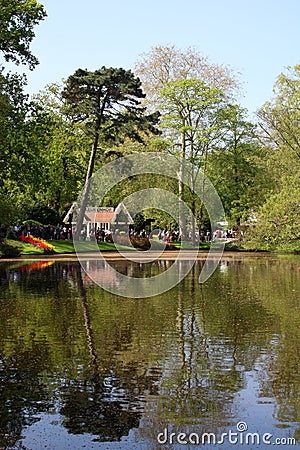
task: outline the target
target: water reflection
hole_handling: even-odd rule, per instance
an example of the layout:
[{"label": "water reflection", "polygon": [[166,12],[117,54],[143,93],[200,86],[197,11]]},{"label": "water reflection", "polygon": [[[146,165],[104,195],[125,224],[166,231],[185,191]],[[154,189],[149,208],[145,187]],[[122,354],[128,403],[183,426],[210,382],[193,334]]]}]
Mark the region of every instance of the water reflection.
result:
[{"label": "water reflection", "polygon": [[[58,437],[67,431],[73,446],[81,440],[90,449],[112,441],[131,448],[157,448],[156,437],[165,427],[174,432],[220,432],[234,426],[240,420],[246,420],[250,430],[286,437],[299,437],[299,318],[300,276],[298,258],[226,258],[221,261],[219,269],[203,286],[197,283],[203,262],[199,261],[187,278],[169,292],[149,299],[133,299],[113,296],[92,283],[81,270],[76,262],[53,262],[31,265],[27,263],[0,265],[1,292],[0,297],[0,376],[1,392],[0,447],[11,448],[22,443],[27,448],[41,448],[41,439],[48,443],[54,427]],[[137,263],[116,262],[114,267],[133,276],[152,276],[173,262],[146,263],[141,269]],[[103,265],[97,267],[97,261],[89,261],[97,277],[106,276]],[[37,444],[35,438],[40,419],[44,432]]]}]

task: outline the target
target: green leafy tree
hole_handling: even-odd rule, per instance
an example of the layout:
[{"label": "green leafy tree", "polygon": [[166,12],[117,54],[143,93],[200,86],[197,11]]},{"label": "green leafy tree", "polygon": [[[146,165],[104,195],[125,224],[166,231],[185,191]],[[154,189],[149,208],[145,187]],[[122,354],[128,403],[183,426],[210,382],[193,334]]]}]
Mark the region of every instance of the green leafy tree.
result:
[{"label": "green leafy tree", "polygon": [[3,177],[1,181],[1,191],[4,196],[13,199],[14,203],[22,208],[35,199],[44,188],[47,183],[45,176],[45,158],[46,154],[45,150],[48,144],[51,133],[51,123],[47,115],[37,110],[32,106],[25,117],[26,119],[19,116],[19,120],[8,120],[3,145],[0,145],[1,163],[3,169],[2,173]]},{"label": "green leafy tree", "polygon": [[256,211],[258,221],[256,225],[250,228],[245,245],[252,247],[267,248],[286,248],[299,249],[299,231],[300,201],[299,197],[300,175],[300,134],[299,130],[300,108],[300,64],[292,68],[290,66],[285,73],[280,74],[274,87],[274,96],[270,101],[265,103],[258,112],[259,123],[261,130],[261,140],[267,148],[266,168],[272,181],[265,204]]},{"label": "green leafy tree", "polygon": [[263,132],[263,136],[265,143],[273,147],[278,148],[284,146],[295,156],[300,159],[300,131],[299,127],[300,109],[300,63],[292,68],[289,67],[287,73],[280,74],[274,87],[274,98],[270,101],[265,103],[262,108],[258,111],[259,124]]},{"label": "green leafy tree", "polygon": [[225,210],[228,219],[235,224],[240,225],[242,219],[247,219],[251,212],[255,209],[263,202],[270,183],[265,164],[266,150],[259,144],[256,134],[256,126],[248,120],[246,110],[237,105],[228,105],[225,109],[221,110],[218,115],[220,128],[219,132],[223,136],[219,144],[209,156],[207,172],[211,180],[218,191],[223,203]]},{"label": "green leafy tree", "polygon": [[18,64],[28,64],[29,68],[32,69],[38,64],[38,59],[30,52],[30,45],[35,35],[34,32],[34,26],[46,17],[46,13],[44,7],[35,0],[0,0],[0,52],[3,54],[5,61],[9,61]]},{"label": "green leafy tree", "polygon": [[144,228],[145,224],[145,217],[143,213],[141,211],[134,216],[134,227],[137,232],[139,232]]},{"label": "green leafy tree", "polygon": [[84,174],[81,168],[86,166],[88,159],[88,153],[85,149],[88,147],[87,138],[79,124],[75,124],[63,122],[57,124],[53,129],[50,142],[47,147],[47,151],[44,156],[45,164],[45,175],[46,181],[44,191],[41,192],[42,197],[55,209],[61,214],[65,211],[78,195],[84,184]]},{"label": "green leafy tree", "polygon": [[203,84],[222,91],[230,99],[238,89],[239,85],[236,75],[234,75],[228,66],[211,63],[208,58],[193,48],[180,49],[173,45],[158,45],[151,48],[149,52],[141,55],[135,66],[135,72],[141,79],[143,88],[147,96],[146,102],[156,109],[161,107],[161,91],[166,87],[168,83],[191,79],[195,79],[202,80]]},{"label": "green leafy tree", "polygon": [[[0,196],[5,200],[2,204],[13,204],[17,210],[16,196],[15,195],[18,188],[16,181],[20,177],[23,170],[22,161],[24,154],[24,147],[22,138],[24,129],[27,126],[25,120],[29,107],[28,99],[23,90],[24,83],[24,79],[18,75],[10,74],[6,76],[0,73],[0,133],[1,137],[0,144],[0,170],[1,174],[0,185]],[[11,216],[6,214],[6,217]]]},{"label": "green leafy tree", "polygon": [[263,205],[257,210],[257,223],[251,226],[245,240],[245,246],[248,248],[255,248],[271,250],[278,249],[283,249],[300,250],[300,193],[299,174],[292,177],[287,177],[282,184],[280,191],[271,194]]},{"label": "green leafy tree", "polygon": [[[205,173],[206,167],[207,155],[217,144],[220,138],[220,128],[218,124],[218,113],[225,105],[223,93],[219,89],[213,88],[203,83],[203,81],[196,79],[186,79],[168,83],[161,93],[163,100],[162,109],[163,113],[162,118],[162,126],[170,140],[170,145],[173,149],[174,153],[184,160],[191,162],[195,168],[192,173],[188,174],[191,180],[191,184],[192,190],[195,185],[200,169]],[[184,214],[180,216],[180,233],[183,239],[186,237],[186,226]],[[182,181],[184,178],[184,173],[179,173],[179,198],[184,199],[184,185]],[[192,193],[191,198],[191,209],[195,217],[196,205],[195,197]],[[200,206],[200,220],[202,220],[202,206]],[[194,228],[195,224],[192,223],[192,236],[194,236]],[[206,186],[202,186],[204,192]]]},{"label": "green leafy tree", "polygon": [[[34,103],[36,108],[43,116],[43,125],[40,124],[46,139],[40,139],[36,144],[40,146],[39,152],[42,163],[40,169],[41,173],[40,182],[42,183],[37,190],[37,200],[43,202],[47,205],[55,209],[59,214],[63,214],[76,197],[82,188],[84,181],[84,175],[81,168],[86,165],[88,158],[88,154],[85,150],[88,146],[89,140],[84,132],[82,124],[78,123],[74,123],[65,115],[63,110],[62,91],[63,87],[57,84],[51,84],[34,96]],[[37,120],[33,120],[33,127],[36,121]],[[36,136],[40,130],[36,130]]]},{"label": "green leafy tree", "polygon": [[46,15],[43,6],[34,0],[0,0],[0,137],[0,170],[1,174],[0,185],[0,199],[2,212],[0,221],[11,221],[17,216],[18,202],[18,193],[26,184],[26,178],[24,174],[29,166],[23,164],[28,147],[24,144],[23,139],[28,140],[28,126],[26,119],[30,110],[30,104],[28,100],[28,96],[24,93],[25,77],[14,74],[4,74],[4,61],[19,64],[27,64],[31,70],[38,64],[38,59],[30,52],[30,45],[34,37],[34,28]]},{"label": "green leafy tree", "polygon": [[[1,196],[0,199],[0,224],[8,224],[12,222],[16,217],[16,210],[15,206],[10,199],[4,198],[6,197]],[[1,239],[1,235],[0,233],[0,237]]]},{"label": "green leafy tree", "polygon": [[50,207],[46,204],[43,202],[35,202],[27,211],[27,215],[28,219],[47,225],[51,224],[52,225],[56,225],[60,220],[59,216],[56,210]]},{"label": "green leafy tree", "polygon": [[107,68],[103,67],[93,72],[79,69],[67,79],[63,94],[68,110],[74,121],[84,122],[86,129],[92,140],[92,145],[80,210],[78,217],[75,237],[79,237],[82,226],[84,214],[87,205],[90,179],[93,173],[96,155],[99,144],[116,143],[122,142],[126,136],[134,140],[141,140],[141,132],[157,132],[154,126],[158,121],[158,114],[145,115],[145,109],[140,105],[144,95],[141,88],[141,81],[129,70],[127,71],[121,68]]},{"label": "green leafy tree", "polygon": [[[239,88],[239,83],[237,78],[227,66],[211,63],[208,58],[192,48],[179,49],[172,45],[165,46],[154,46],[148,54],[142,54],[134,69],[141,79],[143,87],[147,95],[147,103],[153,108],[158,108],[165,119],[165,126],[163,130],[164,135],[169,141],[172,152],[176,146],[177,154],[193,163],[198,163],[205,173],[207,150],[215,144],[216,130],[213,124],[216,119],[213,114],[213,103],[216,111],[218,101],[214,101],[212,97],[223,97],[223,101],[232,100]],[[183,198],[186,193],[180,179],[184,178],[181,172],[178,183],[179,197]],[[181,235],[184,239],[186,233],[186,227],[184,215],[181,215],[180,223]],[[204,210],[203,205],[198,208],[200,221],[204,220]],[[189,193],[192,211],[196,208],[194,196]],[[197,177],[197,173],[191,175],[193,183]],[[174,133],[176,125],[178,133]],[[177,107],[177,113],[173,112]],[[205,120],[208,126],[204,126]],[[174,114],[178,116],[175,120]]]}]

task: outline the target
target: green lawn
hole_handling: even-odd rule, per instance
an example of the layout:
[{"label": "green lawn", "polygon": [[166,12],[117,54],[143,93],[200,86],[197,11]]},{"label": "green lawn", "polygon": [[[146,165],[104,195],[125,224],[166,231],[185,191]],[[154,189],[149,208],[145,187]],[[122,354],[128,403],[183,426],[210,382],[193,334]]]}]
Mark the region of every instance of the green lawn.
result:
[{"label": "green lawn", "polygon": [[[30,244],[19,241],[11,240],[6,240],[7,244],[11,245],[11,246],[20,248],[21,252],[21,255],[42,255],[44,254],[43,250]],[[54,245],[54,254],[66,254],[75,253],[73,241],[59,240],[61,241],[51,241],[51,244]],[[97,245],[101,251],[114,251],[117,249],[113,243],[102,242]],[[90,251],[94,251],[94,243],[90,242],[85,242],[83,251],[87,252]],[[125,249],[129,249],[129,247],[122,247]]]},{"label": "green lawn", "polygon": [[[20,249],[22,255],[43,255],[44,251],[38,247],[34,247],[33,245],[19,241],[11,240],[6,240],[7,244]],[[58,241],[51,241],[51,244],[54,245],[54,254],[70,254],[75,252],[73,241],[65,240],[60,240]],[[101,251],[116,251],[115,244],[106,242],[102,242],[97,245]],[[94,242],[90,242],[86,241],[82,250],[84,252],[95,251]],[[182,242],[182,249],[187,250],[197,249],[197,247],[192,245],[190,242]],[[199,247],[201,249],[210,249],[210,243],[201,243]],[[177,242],[172,245],[171,249],[179,250],[181,247],[181,243]],[[164,243],[157,241],[154,246],[155,249],[159,249],[160,247],[164,247]],[[117,247],[126,250],[133,250],[133,247],[128,247],[120,245]]]},{"label": "green lawn", "polygon": [[[67,241],[62,240],[58,241],[53,242],[55,254],[56,253],[60,254],[65,253],[75,253],[75,251],[73,241]],[[103,242],[99,243],[98,244],[98,248],[102,251],[115,251],[116,249],[115,244],[111,243]],[[94,251],[95,247],[95,243],[86,241],[85,243],[84,241],[84,247],[83,251],[86,252],[90,251]],[[123,247],[126,248],[128,247]]]},{"label": "green lawn", "polygon": [[[75,251],[73,241],[67,241],[61,240],[59,241],[54,241],[53,243],[51,242],[54,246],[54,249],[55,253],[75,253]],[[98,248],[102,251],[115,251],[116,249],[115,245],[112,243],[102,242],[98,244]],[[94,251],[95,246],[95,242],[84,242],[84,251],[88,252],[89,251]]]},{"label": "green lawn", "polygon": [[[6,239],[5,241],[9,246],[18,248],[21,252],[21,255],[42,255],[44,254],[43,250],[30,244],[19,241]],[[59,240],[61,241],[50,241],[54,246],[54,254],[68,254],[75,253],[73,241]],[[225,251],[251,251],[248,249],[244,249],[238,242],[225,243]],[[102,242],[98,244],[98,248],[102,251],[116,251],[116,246],[112,243]],[[82,250],[84,252],[94,251],[94,243],[86,241]],[[190,242],[182,242],[182,250],[197,250],[196,246],[193,247]],[[277,249],[273,251],[299,253],[299,248],[285,248],[283,249]],[[209,250],[211,244],[204,242],[199,245],[199,250]],[[172,249],[176,250],[180,250],[181,246],[181,242],[177,242],[172,245]],[[129,247],[118,245],[118,248],[126,250],[136,250],[132,247]],[[158,241],[155,244],[154,248],[158,249],[164,245]],[[17,254],[7,254],[12,257],[17,256]],[[1,247],[0,250],[0,257],[5,255],[1,255]],[[251,250],[255,252],[255,249]]]},{"label": "green lawn", "polygon": [[198,248],[201,249],[209,249],[210,247],[210,243],[200,243],[199,246],[195,245],[194,245],[189,241],[184,241],[181,243],[182,242],[178,242],[172,243],[172,246],[176,249],[181,250],[179,249],[186,250],[197,250]]}]

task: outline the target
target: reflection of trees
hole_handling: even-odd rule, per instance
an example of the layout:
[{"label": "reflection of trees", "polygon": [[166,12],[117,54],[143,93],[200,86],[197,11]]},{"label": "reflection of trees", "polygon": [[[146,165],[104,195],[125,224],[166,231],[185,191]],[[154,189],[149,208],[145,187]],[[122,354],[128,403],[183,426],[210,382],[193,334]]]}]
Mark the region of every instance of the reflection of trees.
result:
[{"label": "reflection of trees", "polygon": [[[192,422],[198,421],[200,417],[207,417],[209,413],[211,418],[220,419],[228,414],[228,410],[236,392],[244,386],[243,375],[240,371],[236,370],[236,359],[232,357],[236,344],[233,340],[229,342],[224,338],[212,335],[209,331],[209,323],[218,317],[207,316],[212,298],[207,299],[204,287],[198,285],[196,270],[194,266],[188,279],[184,280],[178,287],[177,329],[179,350],[178,355],[178,364],[173,361],[168,374],[165,378],[163,384],[167,388],[166,403],[163,413],[171,420],[179,421],[183,418]],[[168,389],[169,385],[176,388]]]},{"label": "reflection of trees", "polygon": [[2,355],[0,361],[0,431],[0,447],[5,448],[14,446],[21,437],[22,429],[38,420],[37,414],[48,409],[50,404],[46,386],[40,382],[39,373],[43,371],[47,365],[47,358],[48,354],[47,347],[40,343],[33,343],[30,351],[21,348],[17,349],[14,356],[6,357]]},{"label": "reflection of trees", "polygon": [[76,272],[78,287],[80,295],[82,306],[84,321],[86,332],[88,346],[91,357],[91,363],[93,370],[93,377],[96,391],[102,391],[102,386],[99,379],[98,375],[99,371],[96,351],[94,345],[93,338],[93,334],[92,330],[90,317],[88,309],[88,305],[86,296],[86,292],[83,283],[81,271],[80,266],[76,266]]},{"label": "reflection of trees", "polygon": [[[70,432],[75,434],[90,433],[99,436],[98,441],[113,441],[120,440],[122,436],[128,435],[130,429],[138,426],[139,422],[140,414],[133,410],[125,410],[123,400],[109,401],[109,395],[105,397],[103,393],[95,391],[94,385],[81,385],[77,383],[73,386],[69,387],[67,391],[63,396],[64,405],[59,412],[65,416],[64,425]],[[119,388],[115,385],[114,388]]]},{"label": "reflection of trees", "polygon": [[[299,297],[298,293],[300,288],[299,275],[297,277],[297,260],[293,259],[287,264],[276,260],[264,261],[259,273],[252,271],[251,283],[257,292],[261,293],[262,303],[266,309],[276,315],[279,331],[270,340],[265,349],[261,363],[266,370],[259,372],[260,395],[263,403],[267,399],[276,399],[276,408],[274,412],[279,422],[289,426],[290,422],[299,423],[299,415],[300,407],[299,398],[300,382],[299,371],[300,349],[300,326]],[[299,425],[294,436],[299,442],[300,434]],[[287,296],[286,286],[290,288]]]},{"label": "reflection of trees", "polygon": [[23,293],[29,294],[27,293],[37,294],[48,298],[53,293],[56,297],[66,294],[62,291],[69,291],[71,286],[74,284],[73,281],[74,268],[77,263],[69,262],[58,262],[42,260],[44,261],[30,263],[22,262],[4,266],[0,265],[0,278],[3,282],[6,289],[11,289],[11,293],[15,293],[15,295],[21,297]]},{"label": "reflection of trees", "polygon": [[300,386],[299,379],[299,346],[296,342],[294,333],[296,329],[291,328],[287,333],[293,336],[283,336],[281,343],[277,338],[277,343],[274,338],[269,346],[264,357],[264,363],[265,371],[260,373],[259,379],[260,387],[260,395],[263,399],[275,397],[277,403],[276,414],[279,421],[283,423],[295,422],[299,422],[299,410],[300,412],[299,395]]},{"label": "reflection of trees", "polygon": [[[267,265],[257,271],[257,262],[223,261],[222,270],[218,271],[202,286],[198,285],[199,266],[194,267],[189,277],[170,291],[150,300],[120,299],[103,291],[97,286],[83,282],[78,265],[66,261],[31,273],[5,269],[0,310],[8,320],[2,320],[0,331],[0,352],[3,356],[0,379],[3,390],[0,401],[4,412],[3,433],[8,430],[8,422],[14,423],[15,436],[20,436],[22,427],[35,418],[37,412],[45,409],[49,403],[46,393],[54,401],[58,399],[66,428],[72,433],[92,433],[99,436],[100,441],[118,440],[133,428],[148,426],[149,439],[164,428],[166,420],[182,431],[182,425],[209,424],[212,428],[228,424],[234,414],[235,397],[238,391],[245,387],[245,374],[259,364],[261,368],[258,372],[262,396],[276,398],[278,408],[275,413],[280,422],[297,421],[297,370],[299,358],[299,334],[296,295],[291,294],[291,287],[295,287],[295,271],[291,274],[285,266]],[[142,276],[157,273],[158,265],[147,264]],[[10,398],[16,415],[8,419]],[[23,390],[20,396],[14,380],[19,380]],[[130,270],[134,274],[139,270],[137,265],[131,265]],[[38,383],[43,369],[44,386]],[[44,338],[41,348],[35,347]],[[30,335],[35,329],[39,336]],[[162,271],[168,266],[162,262]],[[37,404],[37,398],[41,399],[42,405]]]},{"label": "reflection of trees", "polygon": [[191,424],[210,419],[211,427],[225,424],[232,416],[236,394],[246,386],[245,371],[252,370],[254,364],[268,340],[275,323],[274,319],[262,305],[260,300],[238,276],[241,262],[230,264],[229,276],[218,272],[204,285],[197,285],[197,267],[193,269],[190,277],[185,279],[177,288],[177,317],[178,351],[173,351],[176,357],[169,361],[163,374],[162,388],[163,400],[160,404],[159,415],[173,423],[185,422]]},{"label": "reflection of trees", "polygon": [[[133,328],[122,325],[124,318],[120,318],[116,328],[111,318],[109,323],[94,320],[89,310],[89,306],[78,263],[62,262],[46,268],[42,271],[33,273],[29,267],[23,266],[22,270],[15,266],[5,272],[5,279],[10,283],[6,299],[4,295],[3,309],[7,319],[0,330],[0,336],[14,359],[20,361],[23,357],[14,343],[20,342],[19,332],[25,335],[24,346],[27,352],[31,352],[30,344],[43,338],[45,347],[49,349],[46,360],[50,370],[42,376],[48,387],[49,395],[63,404],[60,411],[65,416],[64,423],[70,432],[77,433],[85,432],[98,433],[100,440],[115,440],[128,433],[133,426],[137,428],[143,407],[141,400],[146,394],[157,395],[156,383],[161,373],[159,369],[151,372],[147,364],[141,366],[135,356],[134,361],[116,361],[114,353],[127,350],[131,343],[133,335]],[[83,323],[85,327],[85,342],[81,331]],[[96,340],[93,331],[94,326],[97,330]],[[39,335],[30,335],[36,329]],[[21,374],[21,368],[17,367],[17,373]],[[90,356],[86,358],[87,348]],[[40,369],[37,365],[37,377]],[[25,398],[27,392],[24,387]],[[24,310],[24,301],[27,305]]]},{"label": "reflection of trees", "polygon": [[1,265],[0,263],[0,285],[1,289],[3,289],[7,288],[8,284],[9,276],[8,266],[7,265],[2,263]]},{"label": "reflection of trees", "polygon": [[[74,382],[63,393],[63,406],[59,412],[65,416],[64,423],[65,427],[71,432],[75,434],[88,432],[99,436],[98,441],[111,441],[120,440],[122,436],[128,435],[130,429],[138,426],[140,417],[140,409],[137,397],[145,387],[140,383],[136,384],[136,373],[134,370],[130,371],[124,377],[119,377],[110,369],[108,374],[101,370],[96,350],[85,288],[83,284],[81,271],[78,265],[76,271],[77,281],[81,299],[88,346],[91,360],[90,366],[91,370],[91,377],[86,376],[84,382]],[[138,385],[138,393],[135,387]]]}]

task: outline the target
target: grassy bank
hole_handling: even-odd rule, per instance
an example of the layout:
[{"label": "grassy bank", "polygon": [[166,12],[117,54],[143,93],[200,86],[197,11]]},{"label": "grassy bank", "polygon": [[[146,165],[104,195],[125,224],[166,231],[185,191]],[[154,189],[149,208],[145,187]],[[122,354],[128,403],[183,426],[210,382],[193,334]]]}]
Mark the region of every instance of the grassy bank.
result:
[{"label": "grassy bank", "polygon": [[[43,255],[44,251],[38,247],[34,247],[33,245],[19,241],[12,240],[6,239],[3,244],[3,252],[0,246],[0,256],[6,256],[33,255]],[[60,240],[60,241],[51,242],[54,246],[53,254],[71,254],[75,252],[73,241]],[[98,244],[98,248],[102,251],[116,251],[116,246],[112,243],[103,242]],[[94,250],[94,243],[85,242],[84,249],[86,252]]]},{"label": "grassy bank", "polygon": [[[13,257],[31,255],[41,255],[45,254],[43,250],[30,244],[14,240],[6,239],[0,243],[0,257]],[[244,247],[241,242],[236,241],[225,244],[225,251],[248,252],[258,252],[293,253],[300,254],[300,246],[290,246],[288,245],[280,247],[272,248],[261,245],[256,248]],[[62,240],[51,242],[54,246],[53,254],[69,254],[76,253],[74,246],[73,241]],[[184,250],[197,250],[198,246],[194,246],[189,242],[177,242],[165,248],[168,250],[180,250],[181,248]],[[114,243],[100,242],[102,243],[98,243],[98,247],[101,252],[110,251],[117,251],[116,247]],[[83,252],[95,251],[95,243],[86,241],[82,250]],[[210,243],[204,242],[199,245],[199,250],[210,250]],[[157,250],[161,249],[165,246],[161,242],[157,242],[155,248]],[[133,250],[133,248],[119,245],[118,248],[122,248],[125,250]]]}]

